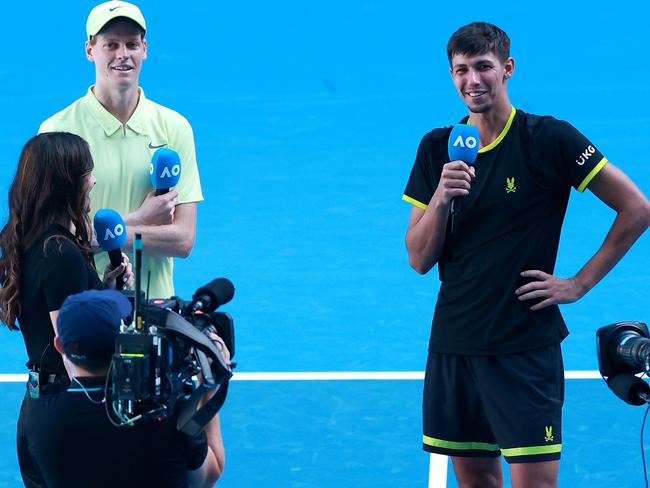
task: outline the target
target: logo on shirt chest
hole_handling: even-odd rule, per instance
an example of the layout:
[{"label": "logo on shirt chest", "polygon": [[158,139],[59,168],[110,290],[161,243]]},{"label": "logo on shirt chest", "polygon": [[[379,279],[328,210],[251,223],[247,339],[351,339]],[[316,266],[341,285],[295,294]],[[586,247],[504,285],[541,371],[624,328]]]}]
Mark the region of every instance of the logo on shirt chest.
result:
[{"label": "logo on shirt chest", "polygon": [[148,145],[149,149],[155,149],[167,146],[167,143],[162,144],[158,145],[153,145],[150,141]]},{"label": "logo on shirt chest", "polygon": [[510,178],[506,177],[506,193],[512,193],[516,192],[517,188],[515,185],[515,178],[514,176]]}]

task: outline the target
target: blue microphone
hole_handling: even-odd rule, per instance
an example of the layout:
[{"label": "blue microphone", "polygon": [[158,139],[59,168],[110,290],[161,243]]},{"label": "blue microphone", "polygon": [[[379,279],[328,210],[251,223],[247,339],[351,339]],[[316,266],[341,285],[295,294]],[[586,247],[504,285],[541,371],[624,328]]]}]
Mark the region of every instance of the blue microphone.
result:
[{"label": "blue microphone", "polygon": [[175,151],[167,148],[159,148],[154,152],[150,166],[150,171],[151,183],[154,189],[156,189],[155,195],[161,195],[167,193],[169,189],[177,184],[180,178],[181,170],[181,163],[179,154]]},{"label": "blue microphone", "polygon": [[[101,248],[108,253],[111,264],[116,269],[123,261],[121,247],[125,245],[127,236],[125,223],[121,216],[115,210],[109,209],[99,209],[94,218],[94,226],[98,242]],[[116,280],[116,289],[122,289],[124,284],[122,278],[125,273],[121,273]]]},{"label": "blue microphone", "polygon": [[[478,130],[476,126],[461,124],[456,124],[453,127],[448,140],[448,152],[450,161],[460,160],[469,165],[473,164],[478,154],[480,138]],[[457,226],[457,217],[461,207],[461,202],[458,197],[453,197],[451,203],[451,233],[455,235]]]}]

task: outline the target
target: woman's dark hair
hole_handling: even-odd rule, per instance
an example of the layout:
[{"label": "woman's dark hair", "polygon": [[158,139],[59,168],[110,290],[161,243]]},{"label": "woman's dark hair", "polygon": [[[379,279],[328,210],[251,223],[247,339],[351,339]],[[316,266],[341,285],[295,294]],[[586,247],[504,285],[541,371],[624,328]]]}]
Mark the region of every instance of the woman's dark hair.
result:
[{"label": "woman's dark hair", "polygon": [[493,24],[482,22],[475,22],[462,27],[452,34],[447,47],[447,53],[450,65],[455,54],[472,56],[484,54],[489,52],[494,54],[503,64],[510,56],[510,40],[506,33],[501,29]]},{"label": "woman's dark hair", "polygon": [[63,132],[53,132],[36,135],[26,143],[20,155],[17,171],[9,191],[9,219],[0,233],[0,319],[11,329],[16,329],[16,319],[20,312],[20,296],[21,275],[24,253],[54,224],[67,225],[71,222],[75,229],[75,236],[82,252],[90,253],[90,225],[84,188],[85,178],[93,169],[93,160],[87,143],[79,136]]}]

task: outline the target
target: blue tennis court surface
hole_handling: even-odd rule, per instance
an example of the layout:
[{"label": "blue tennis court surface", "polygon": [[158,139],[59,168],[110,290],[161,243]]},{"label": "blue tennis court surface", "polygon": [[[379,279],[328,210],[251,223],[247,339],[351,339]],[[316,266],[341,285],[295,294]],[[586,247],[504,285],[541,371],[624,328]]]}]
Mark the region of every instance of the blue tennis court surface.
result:
[{"label": "blue tennis court surface", "polygon": [[[499,4],[367,1],[189,2],[139,1],[149,26],[148,55],[140,81],[148,97],[185,115],[193,125],[205,199],[199,207],[197,242],[190,259],[176,261],[177,294],[187,298],[199,286],[220,275],[230,278],[238,289],[232,303],[223,308],[235,316],[239,372],[423,371],[437,281],[437,270],[422,278],[409,268],[403,238],[410,209],[400,198],[421,136],[433,127],[454,123],[466,113],[449,80],[445,46],[454,29],[473,20],[487,20],[503,27],[512,39],[516,70],[509,89],[515,107],[568,120],[588,136],[606,156],[650,195],[646,102],[650,69],[642,54],[650,6],[642,1],[604,8],[593,3],[552,1],[531,5],[509,0]],[[316,381],[259,381],[234,381],[221,416],[228,456],[223,487],[424,487],[429,481],[429,457],[421,451],[421,380]],[[83,47],[85,19],[93,1],[15,3],[5,8],[6,58],[0,70],[0,186],[4,196],[14,173],[20,149],[45,118],[83,95],[94,78],[93,66],[85,58]],[[639,434],[643,410],[622,404],[599,380],[568,380],[560,486],[599,488],[643,486]],[[595,329],[622,320],[650,321],[648,301],[650,238],[647,234],[603,282],[578,303],[562,307],[572,335],[563,343],[567,370],[596,370]],[[557,275],[572,276],[599,247],[614,215],[588,192],[572,196],[560,248]],[[3,401],[0,407],[0,487],[20,486],[14,443],[15,425],[24,385],[0,382]],[[4,331],[0,373],[23,373],[26,359],[21,335]],[[6,196],[0,206],[0,215],[6,216]],[[446,486],[456,486],[451,472]]]}]

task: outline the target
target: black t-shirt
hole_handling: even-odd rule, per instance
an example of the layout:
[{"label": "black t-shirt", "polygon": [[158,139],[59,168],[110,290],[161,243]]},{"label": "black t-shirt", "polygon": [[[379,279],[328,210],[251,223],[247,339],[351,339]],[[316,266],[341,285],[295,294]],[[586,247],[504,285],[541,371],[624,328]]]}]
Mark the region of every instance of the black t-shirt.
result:
[{"label": "black t-shirt", "polygon": [[23,335],[29,359],[27,366],[31,368],[38,365],[48,373],[65,373],[61,357],[53,345],[54,332],[49,314],[50,311],[58,310],[67,296],[91,289],[102,289],[103,285],[95,270],[91,265],[88,258],[75,242],[75,237],[66,229],[58,224],[48,229],[23,255],[20,294],[21,312],[18,317],[18,322]]},{"label": "black t-shirt", "polygon": [[[537,116],[514,110],[502,134],[491,144],[481,149],[474,164],[476,176],[468,196],[463,198],[455,235],[447,234],[438,264],[441,285],[435,309],[429,347],[431,351],[464,354],[497,354],[523,351],[561,341],[569,332],[556,305],[537,311],[531,311],[530,307],[538,301],[518,301],[515,289],[527,282],[519,276],[522,271],[537,269],[553,274],[560,235],[571,186],[582,192],[608,160],[579,132],[568,123],[546,116]],[[404,199],[421,208],[426,208],[438,184],[443,165],[449,162],[447,144],[451,128],[434,129],[422,139],[405,192]]]},{"label": "black t-shirt", "polygon": [[[182,488],[188,486],[188,471],[198,469],[203,463],[207,454],[207,440],[204,432],[194,437],[188,436],[176,430],[174,417],[159,424],[147,421],[143,421],[130,427],[116,427],[110,423],[103,403],[92,403],[78,384],[72,381],[69,390],[58,395],[46,395],[36,400],[26,399],[30,402],[28,415],[29,431],[26,437],[27,447],[32,458],[38,466],[47,487],[52,488],[118,487],[123,488]],[[78,378],[94,402],[102,402],[105,377],[87,378]]]}]

